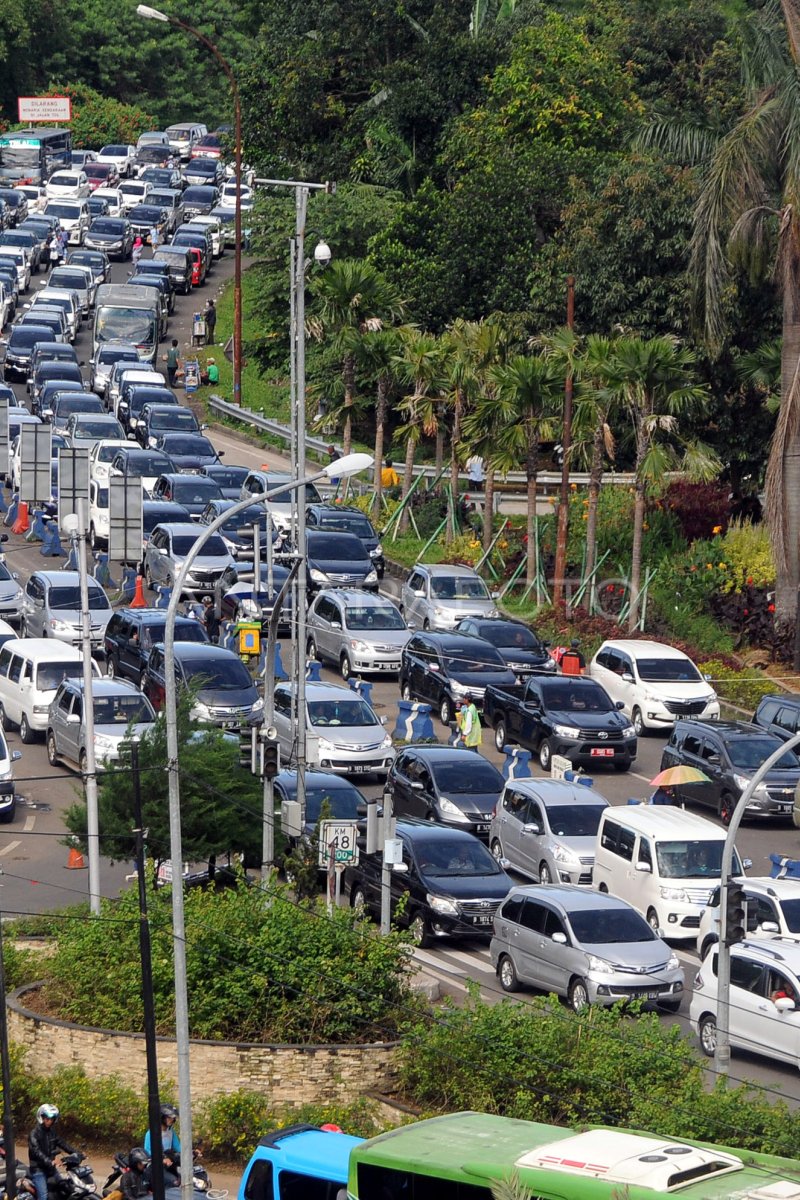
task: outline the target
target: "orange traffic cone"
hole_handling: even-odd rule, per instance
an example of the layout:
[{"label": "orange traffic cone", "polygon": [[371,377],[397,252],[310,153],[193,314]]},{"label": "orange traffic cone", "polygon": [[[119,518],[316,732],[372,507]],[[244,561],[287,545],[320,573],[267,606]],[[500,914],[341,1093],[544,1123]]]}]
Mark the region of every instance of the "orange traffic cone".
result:
[{"label": "orange traffic cone", "polygon": [[134,596],[130,604],[130,608],[147,608],[147,603],[143,588],[143,577],[137,574],[135,584],[135,591]]},{"label": "orange traffic cone", "polygon": [[69,850],[67,869],[86,869],[86,862],[81,852],[77,848],[73,847]]},{"label": "orange traffic cone", "polygon": [[29,512],[27,502],[20,501],[18,508],[18,515],[12,527],[12,532],[16,534],[23,534],[27,532],[29,528]]}]

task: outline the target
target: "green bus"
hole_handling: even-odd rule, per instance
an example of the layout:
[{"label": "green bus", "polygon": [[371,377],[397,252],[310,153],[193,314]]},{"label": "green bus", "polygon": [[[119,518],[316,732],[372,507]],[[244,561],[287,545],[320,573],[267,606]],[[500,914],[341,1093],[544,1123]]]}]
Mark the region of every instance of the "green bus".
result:
[{"label": "green bus", "polygon": [[632,1130],[593,1127],[577,1130],[464,1111],[404,1126],[353,1146],[350,1153],[347,1192],[351,1200],[491,1200],[491,1184],[516,1174],[534,1200],[655,1200],[674,1196],[687,1200],[800,1200],[800,1165],[798,1161],[690,1141],[681,1141]]},{"label": "green bus", "polygon": [[44,184],[53,172],[70,167],[72,146],[70,130],[61,128],[44,128],[38,127],[7,132],[0,136],[0,183],[6,186],[13,186],[20,183]]}]

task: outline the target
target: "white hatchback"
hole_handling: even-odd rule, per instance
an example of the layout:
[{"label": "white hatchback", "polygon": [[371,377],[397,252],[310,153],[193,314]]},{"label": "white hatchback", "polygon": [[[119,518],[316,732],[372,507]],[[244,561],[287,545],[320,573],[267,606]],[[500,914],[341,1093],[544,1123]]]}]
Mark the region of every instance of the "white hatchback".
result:
[{"label": "white hatchback", "polygon": [[105,200],[109,208],[109,216],[118,217],[122,215],[123,207],[123,201],[122,194],[118,188],[106,188],[102,187],[95,190],[93,194],[93,198]]},{"label": "white hatchback", "polygon": [[60,171],[53,174],[48,180],[46,186],[46,192],[48,199],[85,199],[90,195],[91,189],[85,171]]},{"label": "white hatchback", "polygon": [[682,652],[668,645],[648,640],[620,639],[606,641],[600,647],[589,665],[588,674],[602,685],[614,701],[621,703],[639,737],[654,729],[670,729],[680,717],[714,720],[719,718],[720,708],[716,693],[689,658]]},{"label": "white hatchback", "polygon": [[[746,904],[746,926],[748,939],[772,939],[776,934],[800,942],[800,879],[761,877],[750,876],[739,881],[744,889]],[[701,961],[705,958],[712,944],[718,942],[720,925],[719,888],[714,889],[701,915],[697,938],[697,950]]]}]

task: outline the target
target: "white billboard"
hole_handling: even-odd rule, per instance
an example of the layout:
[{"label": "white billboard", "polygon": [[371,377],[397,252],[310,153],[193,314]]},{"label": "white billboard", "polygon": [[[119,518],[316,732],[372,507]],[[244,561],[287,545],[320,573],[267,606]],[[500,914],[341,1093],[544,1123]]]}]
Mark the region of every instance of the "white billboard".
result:
[{"label": "white billboard", "polygon": [[47,96],[38,97],[18,97],[18,118],[20,122],[42,122],[46,123],[57,122],[67,122],[71,120],[71,101],[69,97]]}]

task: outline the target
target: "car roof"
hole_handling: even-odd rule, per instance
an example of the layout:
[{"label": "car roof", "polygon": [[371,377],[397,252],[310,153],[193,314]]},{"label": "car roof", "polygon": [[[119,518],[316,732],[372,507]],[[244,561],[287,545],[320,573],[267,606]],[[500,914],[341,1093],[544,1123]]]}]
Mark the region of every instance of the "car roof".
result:
[{"label": "car roof", "polygon": [[82,659],[80,648],[49,638],[20,638],[15,636],[13,639],[9,639],[4,645],[10,649],[25,654],[44,652],[48,658],[54,660],[76,662]]},{"label": "car roof", "polygon": [[379,593],[372,593],[356,588],[328,588],[321,589],[319,594],[331,599],[339,600],[346,604],[357,604],[363,607],[385,607],[389,605],[396,608],[396,603],[393,598]]},{"label": "car roof", "polygon": [[[332,791],[338,790],[355,791],[359,790],[348,777],[330,771],[308,769],[305,773],[306,787],[328,788]],[[283,786],[286,791],[292,792],[296,790],[297,770],[282,770],[275,778],[275,785]]]},{"label": "car roof", "polygon": [[[434,744],[412,744],[398,747],[398,754],[412,753],[422,759],[435,759],[437,763],[450,761],[465,764],[474,763],[476,759],[475,753],[471,749],[441,744]],[[481,756],[482,760],[499,771],[495,764]]]},{"label": "car roof", "polygon": [[[315,683],[307,682],[305,690],[307,701],[317,699],[321,700],[350,699],[361,698],[358,693],[346,686],[332,683],[321,682]],[[292,685],[294,681],[290,680],[288,685]]]},{"label": "car roof", "polygon": [[474,635],[425,631],[414,635],[418,637],[423,637],[444,651],[461,649],[474,655],[478,641],[486,644],[484,640]]},{"label": "car roof", "polygon": [[577,804],[595,804],[601,807],[609,806],[606,798],[589,786],[553,779],[528,778],[508,780],[507,785],[533,798],[540,799],[547,807],[570,806]]},{"label": "car roof", "polygon": [[195,539],[200,535],[200,528],[197,522],[191,521],[185,521],[181,522],[167,522],[161,523],[156,527],[171,533],[169,534],[192,533]]},{"label": "car roof", "polygon": [[188,658],[200,656],[204,658],[221,658],[229,660],[241,661],[238,655],[233,651],[225,647],[209,643],[176,642],[174,646],[175,656]]},{"label": "car roof", "polygon": [[634,911],[628,902],[616,896],[586,888],[580,888],[573,886],[528,884],[514,886],[509,893],[507,899],[516,896],[524,896],[534,899],[543,899],[556,902],[568,911],[589,911],[601,909],[614,910],[623,908]]},{"label": "car roof", "polygon": [[51,585],[77,586],[80,582],[80,576],[78,571],[70,571],[66,570],[60,571],[37,570],[33,574],[38,578]]},{"label": "car roof", "polygon": [[[92,679],[92,691],[94,698],[101,696],[111,696],[123,693],[132,695],[143,696],[138,687],[130,681],[116,678],[111,679],[101,677]],[[77,691],[83,691],[83,678],[64,681],[64,686]]]},{"label": "car roof", "polygon": [[417,839],[428,841],[441,841],[446,842],[455,839],[474,845],[476,841],[475,836],[465,830],[461,830],[451,826],[438,824],[430,821],[404,817],[398,818],[396,824],[397,832],[412,842]]},{"label": "car roof", "polygon": [[772,896],[778,900],[800,898],[800,879],[788,878],[775,878],[768,876],[749,876],[740,880],[746,890],[750,890],[761,895]]},{"label": "car roof", "polygon": [[675,722],[675,729],[687,727],[692,728],[697,728],[705,733],[714,733],[726,738],[748,735],[758,735],[778,741],[775,735],[761,726],[750,722],[742,721],[706,720],[682,718]]},{"label": "car roof", "polygon": [[800,695],[795,695],[780,693],[771,693],[760,697],[758,708],[767,701],[774,701],[780,703],[786,703],[790,705],[800,705]]},{"label": "car roof", "polygon": [[800,973],[800,942],[795,939],[778,934],[769,938],[746,940],[731,947],[732,951],[739,955],[746,953],[755,957],[768,964],[776,965],[783,964],[787,966],[796,973]]},{"label": "car roof", "polygon": [[[151,622],[165,622],[167,614],[165,609],[140,609],[127,606],[115,610],[117,614],[145,624]],[[176,613],[176,624],[196,623],[195,618],[184,616]]]},{"label": "car roof", "polygon": [[613,814],[613,819],[653,836],[667,836],[676,838],[692,836],[700,840],[724,840],[725,830],[706,818],[687,810],[668,806],[645,804],[624,806],[614,806],[604,810],[602,819],[609,820],[609,813]]},{"label": "car roof", "polygon": [[474,569],[462,565],[446,564],[431,564],[417,563],[412,570],[423,569],[428,572],[431,576],[444,576],[448,577],[457,576],[461,576],[473,578],[481,578]]},{"label": "car roof", "polygon": [[616,649],[635,657],[639,655],[656,655],[662,658],[677,659],[682,660],[688,657],[684,652],[664,643],[645,639],[609,639],[603,642],[600,650],[609,648]]}]

